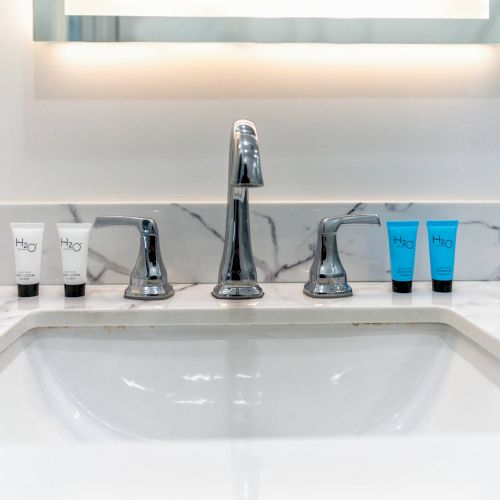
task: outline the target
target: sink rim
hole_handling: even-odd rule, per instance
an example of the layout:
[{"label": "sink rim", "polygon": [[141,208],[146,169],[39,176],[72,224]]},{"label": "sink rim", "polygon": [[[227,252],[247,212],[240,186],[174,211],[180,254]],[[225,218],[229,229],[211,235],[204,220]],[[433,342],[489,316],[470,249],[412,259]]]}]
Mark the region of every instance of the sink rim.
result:
[{"label": "sink rim", "polygon": [[420,324],[427,323],[442,324],[452,327],[487,351],[500,359],[500,340],[469,320],[457,310],[442,305],[376,306],[346,305],[342,307],[258,307],[234,307],[232,303],[230,307],[154,308],[140,308],[110,309],[98,308],[94,309],[78,308],[55,310],[27,310],[22,318],[17,318],[0,335],[0,353],[24,334],[35,328],[53,328],[77,326],[115,327],[124,326],[211,325],[274,324],[298,324],[307,325],[324,324],[339,325]]}]

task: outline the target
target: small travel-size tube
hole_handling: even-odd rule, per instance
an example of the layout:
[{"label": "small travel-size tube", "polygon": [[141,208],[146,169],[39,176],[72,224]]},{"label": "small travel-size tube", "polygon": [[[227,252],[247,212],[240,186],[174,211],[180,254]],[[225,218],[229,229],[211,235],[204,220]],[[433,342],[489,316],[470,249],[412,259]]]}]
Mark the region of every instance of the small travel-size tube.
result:
[{"label": "small travel-size tube", "polygon": [[453,281],[457,230],[459,222],[458,220],[444,220],[442,221],[427,221],[427,225],[432,281],[432,288],[434,292],[448,293],[452,291],[452,285]]},{"label": "small travel-size tube", "polygon": [[387,224],[391,265],[392,290],[397,293],[411,293],[412,287],[417,237],[419,221],[388,221]]},{"label": "small travel-size tube", "polygon": [[85,295],[85,288],[87,273],[88,247],[90,230],[92,225],[89,223],[58,223],[57,226],[60,242],[64,288],[66,297],[80,297]]},{"label": "small travel-size tube", "polygon": [[43,223],[10,223],[13,237],[16,271],[16,279],[19,297],[31,297],[38,296],[39,290],[43,237],[45,224]]}]

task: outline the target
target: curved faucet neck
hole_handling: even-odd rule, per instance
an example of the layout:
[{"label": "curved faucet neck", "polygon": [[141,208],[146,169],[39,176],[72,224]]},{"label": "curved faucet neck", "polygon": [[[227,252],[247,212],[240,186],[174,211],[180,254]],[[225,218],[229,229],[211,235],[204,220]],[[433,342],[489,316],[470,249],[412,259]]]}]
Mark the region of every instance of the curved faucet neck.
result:
[{"label": "curved faucet neck", "polygon": [[214,289],[213,294],[215,298],[250,298],[261,297],[263,293],[258,283],[251,242],[250,225],[250,216],[248,188],[263,185],[257,135],[255,127],[252,123],[246,120],[238,120],[233,127],[230,142],[229,160],[228,191],[225,238],[222,258],[219,270],[218,283]]},{"label": "curved faucet neck", "polygon": [[234,123],[230,139],[228,179],[228,187],[259,187],[263,185],[258,138],[255,126],[253,123],[246,120],[240,120]]}]

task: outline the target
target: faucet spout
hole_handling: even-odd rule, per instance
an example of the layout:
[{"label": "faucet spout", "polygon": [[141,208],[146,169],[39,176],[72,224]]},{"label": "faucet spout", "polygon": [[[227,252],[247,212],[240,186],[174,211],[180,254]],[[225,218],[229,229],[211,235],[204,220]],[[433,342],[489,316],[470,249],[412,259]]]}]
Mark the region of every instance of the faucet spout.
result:
[{"label": "faucet spout", "polygon": [[211,294],[216,298],[225,299],[243,299],[260,298],[264,293],[257,282],[257,276],[251,242],[249,201],[248,188],[263,186],[263,182],[257,133],[255,125],[247,120],[239,120],[234,123],[230,140],[228,190],[228,194],[224,248],[219,270],[218,283]]},{"label": "faucet spout", "polygon": [[263,186],[263,182],[257,133],[255,125],[251,122],[247,120],[239,120],[234,123],[230,139],[229,166],[229,187],[239,187],[243,188],[250,187],[259,187]]}]

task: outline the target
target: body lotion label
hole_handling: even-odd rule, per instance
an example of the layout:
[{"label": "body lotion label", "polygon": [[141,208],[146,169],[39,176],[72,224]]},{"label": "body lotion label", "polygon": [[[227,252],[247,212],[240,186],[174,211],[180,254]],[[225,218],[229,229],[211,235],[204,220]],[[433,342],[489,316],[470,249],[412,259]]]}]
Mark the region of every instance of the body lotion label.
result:
[{"label": "body lotion label", "polygon": [[86,283],[87,269],[88,247],[89,236],[91,225],[90,223],[59,223],[57,226],[59,234],[63,273],[63,280],[65,285],[79,285]]},{"label": "body lotion label", "polygon": [[44,227],[44,223],[11,223],[11,229],[13,234],[16,271],[16,282],[20,285],[30,285],[40,283],[40,276],[42,245]]}]

